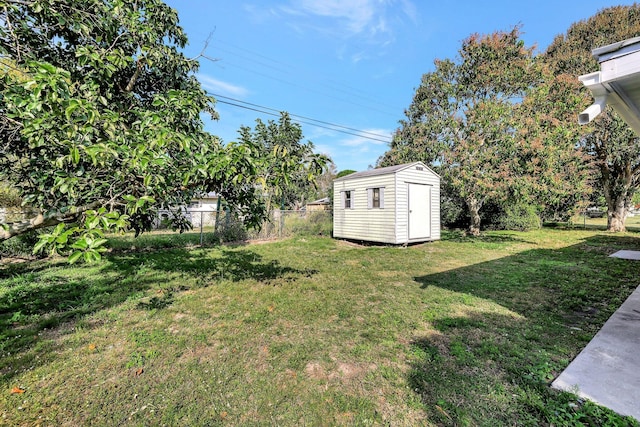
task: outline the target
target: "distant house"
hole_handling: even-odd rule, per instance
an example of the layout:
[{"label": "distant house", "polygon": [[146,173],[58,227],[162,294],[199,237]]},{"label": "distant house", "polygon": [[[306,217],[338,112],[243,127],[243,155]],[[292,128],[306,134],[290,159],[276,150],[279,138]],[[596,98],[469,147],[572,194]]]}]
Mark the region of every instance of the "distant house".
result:
[{"label": "distant house", "polygon": [[188,209],[191,218],[191,222],[195,229],[196,228],[201,226],[215,226],[219,196],[214,192],[211,192],[194,199]]},{"label": "distant house", "polygon": [[334,180],[334,237],[339,238],[394,244],[403,244],[436,240],[440,238],[440,176],[422,162],[415,162],[354,173]]},{"label": "distant house", "polygon": [[305,205],[305,209],[307,212],[320,211],[325,211],[330,210],[331,206],[330,197],[326,197],[321,199],[310,202]]},{"label": "distant house", "polygon": [[[199,197],[194,198],[188,207],[182,207],[181,209],[184,214],[191,222],[194,228],[197,228],[201,226],[215,226],[215,222],[217,213],[219,195],[214,192],[210,192]],[[172,214],[170,210],[160,210],[158,214],[158,222],[155,224],[156,228],[163,228],[170,218]]]}]

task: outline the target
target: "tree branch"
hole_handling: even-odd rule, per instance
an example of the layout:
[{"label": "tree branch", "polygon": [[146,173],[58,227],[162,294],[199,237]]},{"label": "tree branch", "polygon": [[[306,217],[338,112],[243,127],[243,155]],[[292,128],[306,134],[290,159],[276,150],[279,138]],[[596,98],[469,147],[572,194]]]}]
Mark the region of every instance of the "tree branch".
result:
[{"label": "tree branch", "polygon": [[[4,7],[5,19],[7,24],[7,28],[11,34],[12,37],[15,42],[17,58],[17,62],[20,62],[21,60],[20,46],[18,40],[18,39],[15,34],[9,17],[9,13],[6,6]],[[25,4],[27,3],[22,3]]]},{"label": "tree branch", "polygon": [[125,89],[126,92],[130,92],[132,91],[136,81],[142,71],[144,58],[142,58],[137,61],[137,64],[136,69],[134,73],[131,77]]},{"label": "tree branch", "polygon": [[208,47],[210,40],[212,36],[213,32],[211,32],[205,41],[203,48],[200,53],[196,56],[192,58],[187,59],[187,61],[192,62],[197,60],[200,58],[204,58],[212,62],[216,62],[220,60],[216,58],[212,58],[206,55],[205,56],[205,52]]},{"label": "tree branch", "polygon": [[21,221],[3,224],[0,224],[0,242],[22,234],[31,231],[64,223],[75,222],[81,214],[89,210],[97,208],[103,204],[102,201],[95,201],[86,205],[74,208],[64,214],[60,213],[49,216],[40,213],[34,217]]}]

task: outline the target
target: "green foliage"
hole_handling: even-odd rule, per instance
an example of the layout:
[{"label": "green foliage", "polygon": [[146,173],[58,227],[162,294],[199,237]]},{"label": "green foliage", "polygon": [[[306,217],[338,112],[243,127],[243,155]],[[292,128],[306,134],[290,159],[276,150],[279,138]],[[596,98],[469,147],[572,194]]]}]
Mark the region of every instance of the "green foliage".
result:
[{"label": "green foliage", "polygon": [[392,142],[391,149],[381,160],[381,165],[420,160],[432,165],[439,163],[441,175],[464,201],[470,217],[470,233],[475,234],[479,231],[480,221],[479,211],[487,200],[504,198],[510,183],[510,168],[516,152],[517,128],[515,109],[517,104],[537,78],[534,67],[532,48],[526,48],[520,38],[520,32],[517,27],[508,32],[497,32],[485,36],[473,35],[463,41],[457,60],[435,60],[435,71],[425,74],[409,108],[406,112],[407,120],[403,121]]},{"label": "green foliage", "polygon": [[463,228],[468,222],[468,218],[467,211],[464,200],[460,197],[456,190],[450,185],[448,180],[441,180],[440,203],[440,219],[443,226],[448,227]]},{"label": "green foliage", "polygon": [[22,203],[22,200],[17,190],[10,187],[8,184],[0,182],[0,208],[15,207],[20,207]]},{"label": "green foliage", "polygon": [[[605,111],[590,124],[581,130],[585,135],[580,141],[586,152],[590,155],[594,169],[593,176],[597,178],[598,192],[602,191],[606,201],[608,212],[608,231],[623,231],[626,212],[637,189],[640,182],[640,155],[637,149],[638,137],[611,108],[607,107]],[[634,4],[626,6],[616,6],[604,9],[588,19],[573,23],[565,34],[558,35],[547,49],[543,58],[555,75],[560,76],[571,98],[579,97],[582,109],[586,107],[592,102],[592,94],[577,81],[578,76],[596,71],[600,66],[590,52],[595,48],[637,36],[640,32],[640,5]],[[553,105],[561,107],[562,103]],[[569,119],[575,121],[575,116]]]},{"label": "green foliage", "polygon": [[33,248],[39,240],[39,235],[48,230],[46,229],[41,230],[35,230],[19,235],[14,238],[3,241],[0,241],[0,258],[7,257],[21,257],[26,258],[32,256]]},{"label": "green foliage", "polygon": [[297,215],[288,215],[285,220],[285,230],[289,233],[296,236],[332,236],[333,225],[332,218],[329,212],[325,211],[320,211],[316,212],[307,212],[303,218]]},{"label": "green foliage", "polygon": [[262,168],[259,173],[263,178],[265,195],[267,200],[267,205],[272,208],[282,207],[284,209],[291,209],[302,206],[308,199],[308,194],[313,194],[316,187],[316,180],[328,167],[331,162],[326,156],[314,153],[314,147],[312,142],[302,143],[303,136],[301,126],[292,121],[288,113],[282,112],[278,122],[271,120],[266,124],[257,118],[255,130],[243,125],[239,130],[240,140],[243,144],[250,146],[256,151],[259,158],[263,159]]},{"label": "green foliage", "polygon": [[335,178],[337,179],[357,172],[354,170],[347,169],[339,172],[337,174]]},{"label": "green foliage", "polygon": [[[524,227],[520,220],[512,220],[523,215],[512,212],[511,204],[531,205],[545,218],[568,218],[589,193],[589,178],[588,161],[582,149],[576,147],[581,136],[575,119],[581,100],[566,83],[566,77],[554,75],[520,39],[520,31],[517,27],[509,32],[498,32],[483,36],[473,35],[463,42],[457,60],[439,60],[435,62],[435,71],[424,75],[401,127],[396,134],[389,150],[379,161],[381,165],[420,160],[439,167],[444,190],[443,207],[445,224],[454,224],[464,217],[470,221],[469,232],[477,235],[482,221],[488,217],[493,226]],[[533,226],[533,215],[526,214],[526,227]],[[486,215],[482,213],[489,204],[496,210]],[[504,214],[506,222],[500,219]]]},{"label": "green foliage", "polygon": [[227,213],[228,217],[220,218],[220,221],[213,235],[213,240],[217,242],[237,242],[246,241],[248,234],[245,225],[234,215]]},{"label": "green foliage", "polygon": [[[117,0],[72,0],[63,2],[47,0],[34,2],[9,2],[0,12],[0,18],[4,24],[0,30],[0,137],[3,143],[0,154],[0,180],[16,189],[24,202],[40,212],[28,221],[3,224],[0,233],[3,240],[35,228],[63,225],[44,235],[37,249],[70,254],[73,258],[95,259],[99,254],[104,232],[131,229],[138,233],[149,230],[158,210],[187,204],[196,193],[216,191],[240,212],[249,226],[259,225],[267,214],[256,187],[262,180],[256,176],[261,161],[251,147],[234,143],[223,146],[217,138],[205,132],[201,113],[217,118],[213,99],[205,94],[195,76],[199,64],[178,51],[188,43],[175,11],[159,0],[124,2]],[[172,226],[184,231],[190,227],[187,219],[178,213],[172,217]]]},{"label": "green foliage", "polygon": [[510,230],[527,231],[541,228],[540,216],[535,206],[527,204],[516,204],[507,205],[504,212],[500,218],[499,223],[499,228],[506,230]]}]

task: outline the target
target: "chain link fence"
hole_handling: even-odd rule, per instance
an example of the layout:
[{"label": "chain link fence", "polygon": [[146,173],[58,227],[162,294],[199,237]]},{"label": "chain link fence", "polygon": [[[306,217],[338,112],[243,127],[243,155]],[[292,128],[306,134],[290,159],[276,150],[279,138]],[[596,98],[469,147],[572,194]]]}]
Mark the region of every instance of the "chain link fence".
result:
[{"label": "chain link fence", "polygon": [[331,235],[332,229],[332,217],[331,212],[326,210],[310,211],[275,210],[271,212],[268,218],[259,229],[247,229],[239,218],[232,212],[224,211],[187,210],[186,214],[193,226],[193,232],[199,233],[201,244],[249,240],[269,240],[289,237],[298,234]]},{"label": "chain link fence", "polygon": [[[171,229],[170,211],[160,211],[152,231],[135,238],[129,233],[122,235],[113,235],[114,239],[110,239],[110,246],[126,248],[135,247],[168,247],[190,245],[214,245],[226,242],[234,242],[252,240],[272,240],[285,238],[297,235],[317,235],[332,236],[332,212],[328,210],[273,210],[259,229],[247,229],[238,216],[231,211],[225,210],[218,211],[200,208],[185,208],[182,212],[190,221],[193,227],[191,231],[182,233]],[[0,242],[0,257],[30,253],[33,246],[38,240],[37,233],[28,233],[5,242]],[[34,216],[38,212],[21,208],[0,208],[0,223],[21,221]]]}]

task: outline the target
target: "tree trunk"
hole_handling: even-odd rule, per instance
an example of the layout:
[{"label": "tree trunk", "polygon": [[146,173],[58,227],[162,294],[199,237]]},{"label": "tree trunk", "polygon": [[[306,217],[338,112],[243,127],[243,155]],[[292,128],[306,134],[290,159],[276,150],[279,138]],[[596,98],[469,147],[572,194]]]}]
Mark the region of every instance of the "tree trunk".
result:
[{"label": "tree trunk", "polygon": [[0,241],[7,240],[15,236],[26,233],[26,232],[50,226],[56,225],[63,222],[57,218],[50,218],[46,219],[42,214],[35,215],[35,217],[21,221],[4,224],[0,224]]},{"label": "tree trunk", "polygon": [[607,231],[614,232],[622,232],[626,231],[625,224],[627,213],[627,208],[623,197],[619,196],[616,200],[613,200],[613,206],[608,202]]},{"label": "tree trunk", "polygon": [[626,231],[625,224],[627,213],[627,208],[630,201],[630,192],[632,181],[631,166],[627,163],[622,166],[615,167],[609,167],[605,164],[600,166],[605,199],[607,203],[607,231],[612,232],[622,232]]},{"label": "tree trunk", "polygon": [[468,232],[470,235],[477,236],[480,234],[480,230],[481,220],[479,213],[482,203],[474,198],[466,198],[466,202],[470,218],[470,222]]}]

